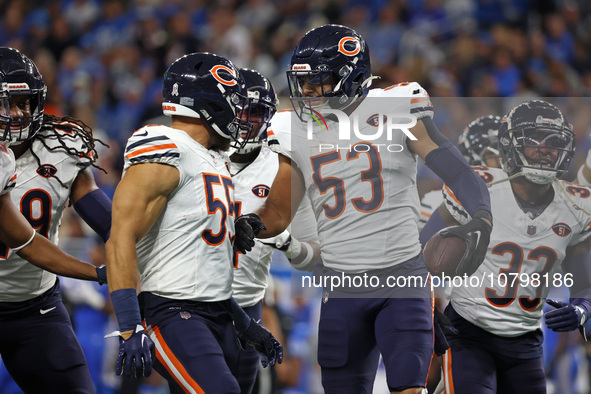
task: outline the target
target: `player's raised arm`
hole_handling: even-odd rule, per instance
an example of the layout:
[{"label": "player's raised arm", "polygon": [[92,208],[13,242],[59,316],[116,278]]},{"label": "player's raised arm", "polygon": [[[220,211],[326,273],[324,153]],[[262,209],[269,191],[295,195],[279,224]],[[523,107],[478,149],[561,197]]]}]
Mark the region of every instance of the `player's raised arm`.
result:
[{"label": "player's raised arm", "polygon": [[423,159],[428,167],[434,172],[448,185],[467,211],[473,218],[478,211],[484,211],[488,213],[483,219],[493,225],[490,216],[490,197],[485,184],[480,177],[470,166],[454,145],[441,134],[431,118],[424,117],[410,130],[417,140],[408,140],[409,147]]},{"label": "player's raised arm", "polygon": [[[417,140],[408,140],[409,147],[423,159],[428,167],[442,179],[455,195],[472,220],[458,227],[446,231],[442,236],[456,236],[465,240],[470,250],[464,257],[473,261],[468,265],[477,266],[483,261],[488,245],[492,228],[492,218],[490,204],[490,197],[486,185],[468,164],[465,159],[459,152],[456,147],[441,134],[430,117],[424,117],[410,130]],[[460,264],[466,265],[467,261]]]}]

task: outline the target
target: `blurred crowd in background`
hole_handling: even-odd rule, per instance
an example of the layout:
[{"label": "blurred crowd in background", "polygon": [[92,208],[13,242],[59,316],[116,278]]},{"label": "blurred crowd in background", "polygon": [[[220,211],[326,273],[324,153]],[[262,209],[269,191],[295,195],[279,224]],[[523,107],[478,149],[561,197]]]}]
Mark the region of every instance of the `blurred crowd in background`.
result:
[{"label": "blurred crowd in background", "polygon": [[[209,51],[227,57],[239,67],[255,68],[270,78],[281,98],[280,108],[290,108],[286,76],[293,47],[308,29],[328,23],[344,24],[358,31],[370,45],[373,74],[380,77],[372,86],[383,87],[403,81],[418,81],[434,99],[435,121],[453,142],[470,121],[480,115],[502,115],[521,100],[516,97],[552,97],[558,106],[565,109],[577,135],[577,155],[567,179],[571,179],[590,148],[591,105],[591,2],[584,0],[241,0],[225,1],[179,0],[0,0],[0,45],[15,47],[34,60],[44,77],[48,90],[45,111],[52,114],[74,116],[93,128],[95,136],[110,145],[99,149],[100,164],[108,173],[96,172],[97,183],[111,197],[121,175],[123,146],[133,131],[147,123],[158,123],[161,116],[161,89],[163,72],[175,59],[190,52]],[[275,387],[284,387],[284,393],[312,393],[320,386],[314,360],[314,339],[318,299],[299,297],[290,290],[290,265],[279,256],[272,269],[276,284],[268,302],[281,320],[286,338],[287,365],[274,371]],[[99,393],[132,392],[138,388],[120,387],[112,372],[115,355],[106,356],[104,333],[110,326],[107,287],[73,283],[64,286],[73,306],[73,316],[78,336],[88,349],[87,356]],[[548,370],[566,382],[555,392],[588,392],[589,382],[584,350],[577,336],[567,336],[557,341],[556,349],[548,357]],[[102,252],[71,211],[63,219],[60,246],[92,262],[105,262]],[[429,169],[419,166],[420,195],[439,186]],[[564,367],[553,356],[567,351],[570,345],[580,353],[568,355],[568,360],[581,359]],[[167,392],[158,380],[141,386],[140,392]],[[13,393],[4,379],[5,371],[0,370],[0,393]]]}]

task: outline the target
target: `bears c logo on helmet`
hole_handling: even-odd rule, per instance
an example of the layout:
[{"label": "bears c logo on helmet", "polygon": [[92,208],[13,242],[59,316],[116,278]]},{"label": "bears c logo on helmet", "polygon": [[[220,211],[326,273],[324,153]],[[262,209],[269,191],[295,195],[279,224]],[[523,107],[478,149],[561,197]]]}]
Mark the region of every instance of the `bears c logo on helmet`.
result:
[{"label": "bears c logo on helmet", "polygon": [[360,41],[353,37],[348,36],[342,38],[339,42],[338,47],[338,51],[348,56],[354,56],[358,54],[361,49]]},{"label": "bears c logo on helmet", "polygon": [[210,72],[216,80],[224,85],[229,86],[233,86],[237,84],[237,83],[236,79],[230,79],[230,80],[222,78],[222,76],[218,73],[222,70],[226,71],[227,72],[235,78],[236,76],[235,71],[228,67],[223,65],[215,65],[210,71]]}]

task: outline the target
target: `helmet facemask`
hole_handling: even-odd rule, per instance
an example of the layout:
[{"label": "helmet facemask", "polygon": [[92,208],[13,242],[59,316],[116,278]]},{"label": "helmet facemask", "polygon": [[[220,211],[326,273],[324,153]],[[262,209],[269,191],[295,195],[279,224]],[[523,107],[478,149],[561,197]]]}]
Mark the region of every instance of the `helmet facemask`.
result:
[{"label": "helmet facemask", "polygon": [[[237,106],[237,118],[240,130],[240,138],[232,142],[231,147],[235,149],[235,153],[242,154],[248,153],[261,146],[266,136],[266,132],[272,117],[276,111],[274,106],[259,100],[257,98],[249,97],[245,107]],[[250,96],[252,92],[248,92]]]},{"label": "helmet facemask", "polygon": [[[310,114],[314,111],[319,111],[324,108],[329,108],[343,110],[350,106],[355,100],[363,95],[371,83],[371,78],[366,79],[362,73],[357,73],[357,78],[352,81],[352,76],[353,68],[349,65],[343,65],[337,73],[329,71],[311,70],[305,70],[297,69],[302,66],[294,65],[292,70],[287,72],[287,76],[290,90],[290,95],[294,109],[301,120],[304,113]],[[347,95],[346,90],[353,90],[353,95]]]},{"label": "helmet facemask", "polygon": [[23,116],[10,116],[9,138],[6,139],[11,144],[20,144],[35,137],[41,126],[44,113],[43,106],[46,88],[35,90],[13,90],[9,89],[9,103],[14,106],[18,106],[23,113]]},{"label": "helmet facemask", "polygon": [[547,184],[552,182],[554,178],[559,178],[567,171],[574,153],[575,143],[574,135],[568,127],[519,127],[511,130],[508,134],[511,138],[503,137],[500,142],[504,158],[503,165],[507,172],[515,172],[518,168],[529,181],[538,184]]}]

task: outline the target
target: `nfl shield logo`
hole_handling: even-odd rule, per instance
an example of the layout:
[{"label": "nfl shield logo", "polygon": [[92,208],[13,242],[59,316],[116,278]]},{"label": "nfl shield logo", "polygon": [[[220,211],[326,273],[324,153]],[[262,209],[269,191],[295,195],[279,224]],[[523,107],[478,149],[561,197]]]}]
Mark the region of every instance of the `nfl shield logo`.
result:
[{"label": "nfl shield logo", "polygon": [[191,314],[185,311],[181,312],[180,313],[180,317],[187,320],[187,319],[191,318]]},{"label": "nfl shield logo", "polygon": [[178,90],[178,83],[175,83],[172,88],[172,92],[170,93],[174,96],[178,96],[179,95]]},{"label": "nfl shield logo", "polygon": [[327,302],[329,297],[329,293],[328,291],[324,291],[323,295],[322,302],[325,303]]},{"label": "nfl shield logo", "polygon": [[536,226],[534,225],[528,225],[527,232],[528,235],[532,236],[536,234]]}]

